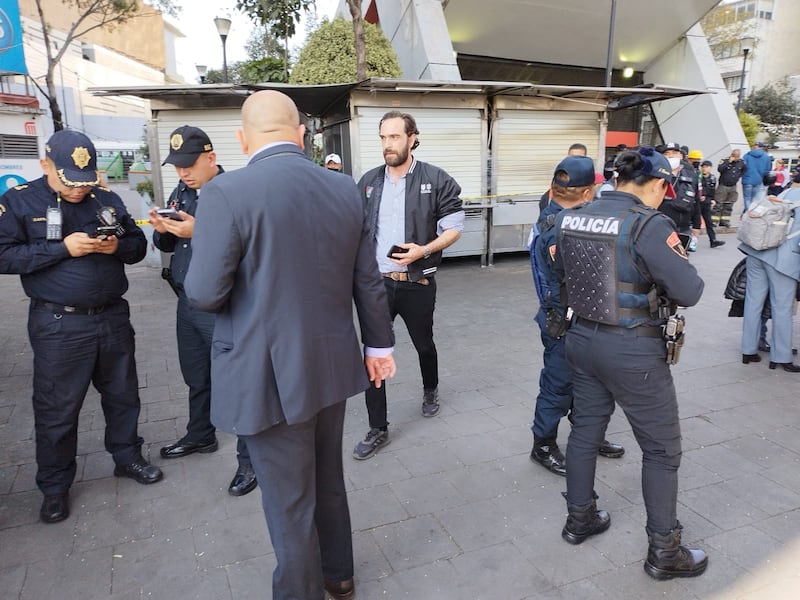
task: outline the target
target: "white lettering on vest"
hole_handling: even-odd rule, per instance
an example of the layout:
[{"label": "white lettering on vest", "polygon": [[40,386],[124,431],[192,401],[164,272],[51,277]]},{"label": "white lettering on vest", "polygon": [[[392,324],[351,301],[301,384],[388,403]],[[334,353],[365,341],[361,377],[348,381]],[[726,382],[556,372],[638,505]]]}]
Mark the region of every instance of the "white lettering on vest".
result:
[{"label": "white lettering on vest", "polygon": [[620,219],[615,217],[597,217],[575,216],[565,216],[562,221],[562,229],[566,229],[574,231],[579,231],[596,233],[600,233],[608,235],[619,235]]}]

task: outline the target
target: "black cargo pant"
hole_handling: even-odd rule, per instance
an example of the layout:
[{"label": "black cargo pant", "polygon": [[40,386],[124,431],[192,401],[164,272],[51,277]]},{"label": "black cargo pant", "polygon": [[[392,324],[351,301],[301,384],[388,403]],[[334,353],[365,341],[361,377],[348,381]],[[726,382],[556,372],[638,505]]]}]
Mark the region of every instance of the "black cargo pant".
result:
[{"label": "black cargo pant", "polygon": [[642,489],[647,516],[647,530],[665,534],[674,528],[677,520],[676,509],[678,485],[677,473],[681,458],[681,444],[677,400],[669,365],[665,361],[666,351],[664,341],[658,338],[640,336],[636,329],[602,329],[580,320],[568,332],[566,338],[566,354],[573,370],[573,393],[572,426],[567,449],[567,502],[581,507],[592,502],[598,449],[605,436],[606,428],[617,403],[623,409],[642,452]]},{"label": "black cargo pant", "polygon": [[121,299],[98,314],[72,314],[43,307],[30,307],[28,328],[33,354],[33,405],[36,437],[37,485],[45,495],[65,493],[75,479],[79,414],[90,383],[99,391],[105,420],[105,447],[117,465],[126,465],[139,458],[143,440],[138,435],[138,422],[140,407],[135,359],[134,332],[129,320],[128,302]]}]

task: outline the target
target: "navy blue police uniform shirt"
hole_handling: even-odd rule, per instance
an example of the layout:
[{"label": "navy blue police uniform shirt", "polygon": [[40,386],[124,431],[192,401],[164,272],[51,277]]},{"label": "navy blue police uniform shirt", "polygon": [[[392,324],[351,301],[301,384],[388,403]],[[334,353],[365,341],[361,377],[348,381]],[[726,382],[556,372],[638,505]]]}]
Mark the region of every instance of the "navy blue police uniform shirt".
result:
[{"label": "navy blue police uniform shirt", "polygon": [[[31,298],[57,304],[87,308],[102,306],[120,299],[129,287],[123,265],[137,263],[146,256],[147,241],[142,231],[135,224],[118,195],[103,187],[94,187],[80,203],[57,202],[57,196],[43,177],[8,190],[0,199],[0,273],[19,274],[25,293]],[[106,206],[114,208],[118,222],[124,227],[125,234],[118,239],[118,248],[113,255],[94,253],[79,257],[70,256],[63,239],[75,232],[93,233],[101,223],[97,215],[101,208]],[[46,240],[46,209],[60,207],[62,212],[62,241]]]}]

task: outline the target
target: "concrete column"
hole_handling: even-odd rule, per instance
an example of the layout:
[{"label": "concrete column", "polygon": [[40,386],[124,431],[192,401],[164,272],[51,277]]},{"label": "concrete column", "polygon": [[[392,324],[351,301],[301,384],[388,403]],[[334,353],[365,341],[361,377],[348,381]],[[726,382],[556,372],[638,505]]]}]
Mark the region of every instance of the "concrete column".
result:
[{"label": "concrete column", "polygon": [[750,150],[738,120],[733,102],[725,87],[706,39],[699,25],[694,25],[682,39],[649,67],[644,76],[645,83],[696,89],[708,89],[709,94],[672,99],[653,103],[652,110],[666,142],[676,141],[693,149],[701,149],[706,157],[715,164],[720,160],[730,155],[731,149],[740,148],[743,154]]},{"label": "concrete column", "polygon": [[[386,36],[390,41],[398,56],[403,78],[449,81],[460,81],[461,77],[448,31],[441,0],[374,0],[378,11],[380,26]],[[373,0],[363,0],[362,7],[364,14]]]}]

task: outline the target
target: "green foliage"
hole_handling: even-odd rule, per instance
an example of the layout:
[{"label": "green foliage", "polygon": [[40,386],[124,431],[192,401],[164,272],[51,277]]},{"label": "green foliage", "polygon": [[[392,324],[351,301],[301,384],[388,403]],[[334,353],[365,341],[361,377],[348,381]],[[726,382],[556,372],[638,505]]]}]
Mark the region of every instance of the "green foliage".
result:
[{"label": "green foliage", "polygon": [[750,95],[745,98],[742,104],[742,109],[750,114],[757,115],[763,124],[786,125],[795,123],[797,111],[797,101],[794,97],[793,90],[784,80],[774,85],[769,84],[762,88],[754,90]]},{"label": "green foliage", "polygon": [[257,60],[266,57],[274,57],[278,58],[283,56],[283,46],[277,37],[270,31],[269,27],[262,25],[257,25],[252,31],[245,45],[246,53],[250,60]]},{"label": "green foliage", "polygon": [[[253,84],[267,82],[287,82],[287,76],[285,71],[283,58],[266,57],[254,60],[234,62],[228,65],[228,84]],[[224,72],[220,69],[209,69],[206,74],[205,83],[210,84],[219,84],[224,82]]]},{"label": "green foliage", "polygon": [[276,82],[287,83],[287,78],[283,59],[272,57],[266,57],[260,59],[241,63],[240,72],[243,83],[251,83]]},{"label": "green foliage", "polygon": [[[344,19],[338,18],[331,22],[324,21],[318,30],[311,35],[307,43],[302,49],[289,79],[290,83],[309,84],[322,84],[351,82],[356,80],[356,58],[352,24]],[[396,54],[388,40],[377,26],[364,22],[367,54],[367,77],[382,77],[395,78],[401,75]]]},{"label": "green foliage", "polygon": [[742,38],[753,36],[753,13],[740,12],[738,18],[734,8],[725,4],[720,4],[710,11],[706,15],[700,22],[715,58],[722,58],[741,55],[741,42]]},{"label": "green foliage", "polygon": [[758,116],[747,113],[743,111],[740,111],[738,117],[749,146],[752,147],[760,130],[759,120]]},{"label": "green foliage", "polygon": [[148,179],[145,179],[136,184],[136,189],[137,193],[142,194],[147,194],[152,202],[154,198],[154,186],[152,180]]},{"label": "green foliage", "polygon": [[315,0],[237,0],[236,8],[246,14],[255,22],[269,26],[273,34],[277,37],[288,39],[296,34],[296,24],[300,22],[301,11],[307,12],[315,6]]}]

